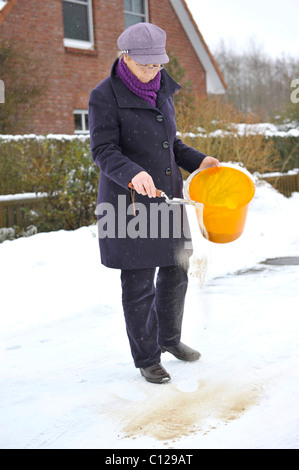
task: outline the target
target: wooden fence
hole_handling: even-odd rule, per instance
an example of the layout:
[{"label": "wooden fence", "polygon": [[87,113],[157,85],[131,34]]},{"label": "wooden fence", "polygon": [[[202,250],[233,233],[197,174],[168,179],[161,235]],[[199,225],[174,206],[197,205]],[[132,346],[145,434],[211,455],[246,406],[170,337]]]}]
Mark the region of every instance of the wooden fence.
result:
[{"label": "wooden fence", "polygon": [[16,226],[22,229],[26,229],[26,219],[25,215],[28,210],[34,211],[41,207],[45,202],[47,196],[41,195],[21,195],[4,196],[0,197],[0,228],[7,228]]},{"label": "wooden fence", "polygon": [[299,173],[295,174],[290,174],[275,176],[271,176],[263,177],[261,178],[269,183],[276,189],[281,193],[288,197],[290,197],[291,196],[293,192],[299,192]]}]

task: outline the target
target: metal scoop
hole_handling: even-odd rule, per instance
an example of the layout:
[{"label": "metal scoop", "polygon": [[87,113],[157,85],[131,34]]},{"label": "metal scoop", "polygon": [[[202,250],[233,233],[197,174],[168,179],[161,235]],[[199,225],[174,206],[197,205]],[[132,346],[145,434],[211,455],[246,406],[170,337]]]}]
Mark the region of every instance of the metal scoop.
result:
[{"label": "metal scoop", "polygon": [[[157,189],[156,190],[156,196],[159,197],[164,197],[167,204],[172,204],[191,205],[195,207],[198,223],[203,237],[209,240],[209,236],[203,221],[203,204],[199,202],[190,199],[176,198],[171,196],[167,196],[166,193],[161,190]],[[132,183],[129,183],[129,187],[131,190],[135,190],[135,189]]]}]

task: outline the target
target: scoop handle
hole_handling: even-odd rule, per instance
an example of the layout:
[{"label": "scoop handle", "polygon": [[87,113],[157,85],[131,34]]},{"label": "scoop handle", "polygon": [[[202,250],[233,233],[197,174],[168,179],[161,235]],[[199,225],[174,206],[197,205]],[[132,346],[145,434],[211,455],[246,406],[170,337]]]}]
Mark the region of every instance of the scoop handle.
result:
[{"label": "scoop handle", "polygon": [[[156,197],[162,197],[162,193],[163,195],[164,193],[162,190],[156,189]],[[129,186],[129,188],[134,190],[135,189],[132,183],[130,182],[128,186]]]}]

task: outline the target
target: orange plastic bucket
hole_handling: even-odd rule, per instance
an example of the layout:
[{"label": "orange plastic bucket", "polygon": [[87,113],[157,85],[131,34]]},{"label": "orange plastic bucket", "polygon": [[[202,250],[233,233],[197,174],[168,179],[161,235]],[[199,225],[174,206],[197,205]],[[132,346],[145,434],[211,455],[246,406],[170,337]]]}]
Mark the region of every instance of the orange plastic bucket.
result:
[{"label": "orange plastic bucket", "polygon": [[195,204],[196,212],[199,225],[205,238],[216,243],[228,243],[238,239],[243,232],[247,216],[249,202],[253,199],[255,192],[255,186],[251,176],[241,169],[223,165],[220,167],[213,167],[203,170],[197,170],[189,176],[186,187],[187,197],[191,203]]}]

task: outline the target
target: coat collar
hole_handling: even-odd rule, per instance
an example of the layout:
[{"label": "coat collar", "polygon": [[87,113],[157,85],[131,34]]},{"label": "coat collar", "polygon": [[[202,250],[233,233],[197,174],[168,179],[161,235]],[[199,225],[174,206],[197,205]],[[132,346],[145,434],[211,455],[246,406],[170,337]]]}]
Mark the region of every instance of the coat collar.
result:
[{"label": "coat collar", "polygon": [[[116,72],[117,59],[114,63],[112,67],[110,76],[112,87],[114,91],[119,108],[143,108],[156,109],[149,103],[147,101],[131,92],[118,76]],[[165,70],[161,70],[161,85],[160,89],[158,93],[157,102],[157,109],[164,102],[175,94],[179,90],[181,89],[181,86],[176,83]]]}]

